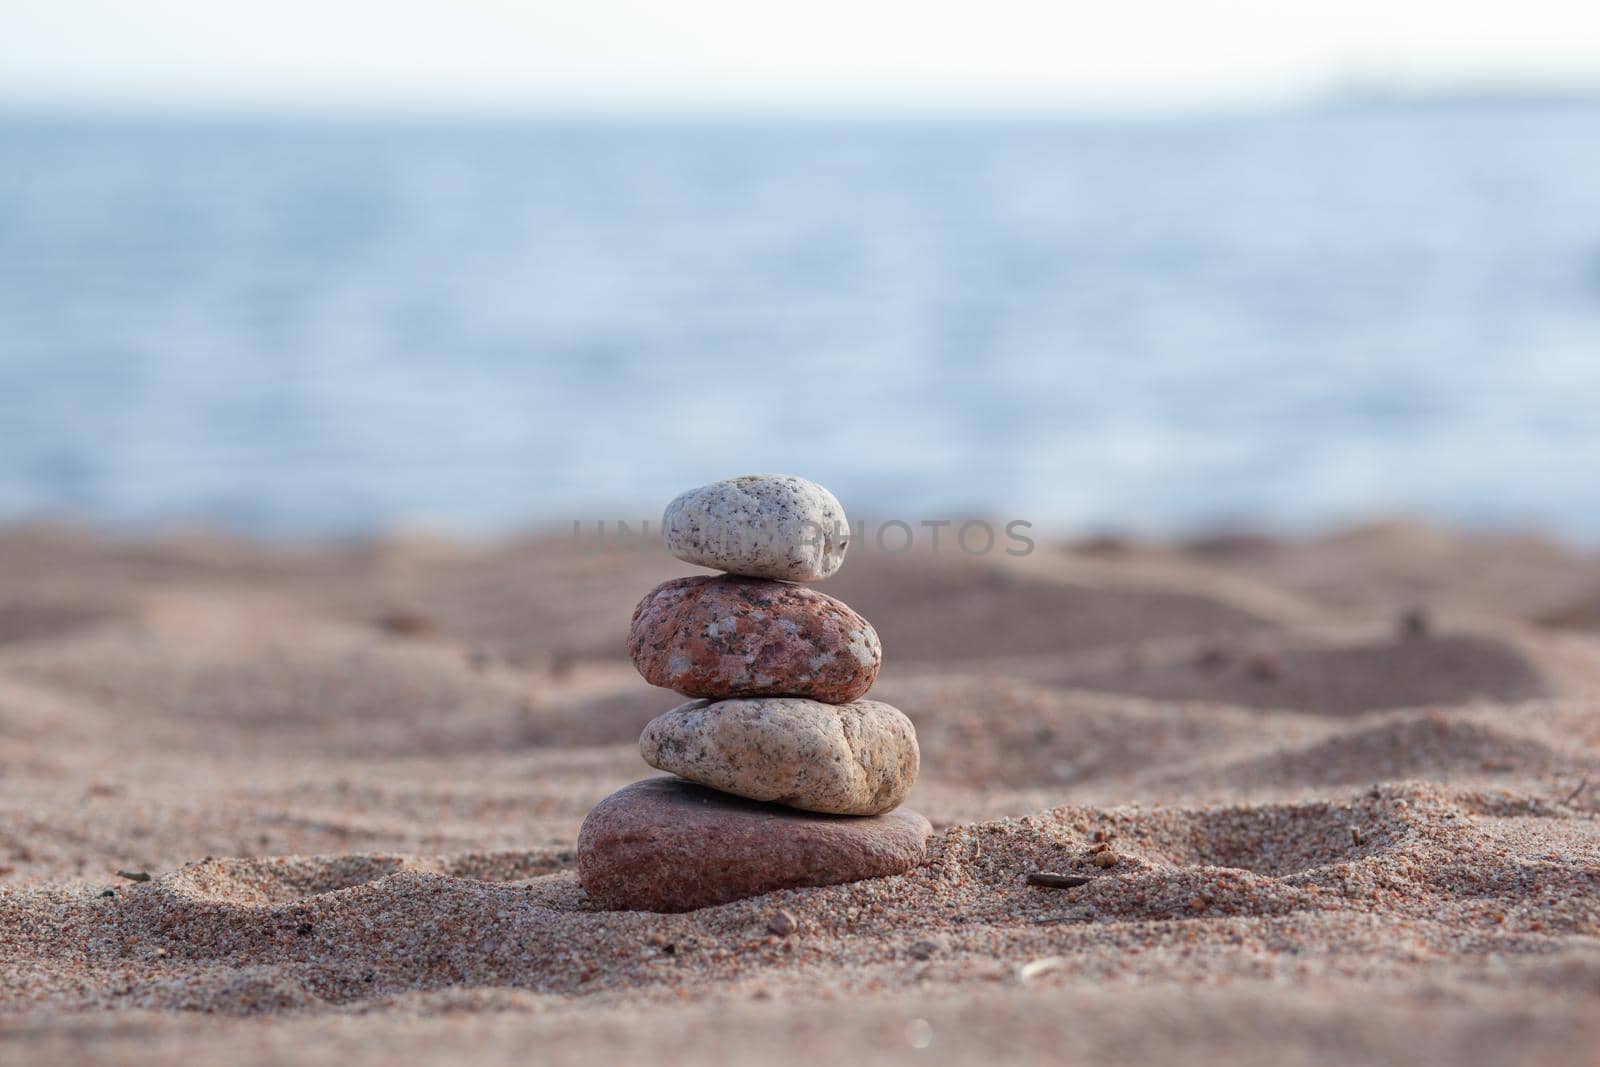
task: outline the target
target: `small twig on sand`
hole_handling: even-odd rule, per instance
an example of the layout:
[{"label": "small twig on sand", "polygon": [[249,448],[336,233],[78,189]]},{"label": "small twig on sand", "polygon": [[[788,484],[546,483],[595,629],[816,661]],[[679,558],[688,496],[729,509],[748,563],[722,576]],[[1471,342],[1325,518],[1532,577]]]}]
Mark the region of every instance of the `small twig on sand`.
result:
[{"label": "small twig on sand", "polygon": [[1066,875],[1048,872],[1031,872],[1025,877],[1028,885],[1052,888],[1072,888],[1087,884],[1091,879],[1082,876]]},{"label": "small twig on sand", "polygon": [[1561,802],[1565,805],[1570,805],[1584,792],[1588,785],[1588,777],[1586,774],[1578,784]]}]

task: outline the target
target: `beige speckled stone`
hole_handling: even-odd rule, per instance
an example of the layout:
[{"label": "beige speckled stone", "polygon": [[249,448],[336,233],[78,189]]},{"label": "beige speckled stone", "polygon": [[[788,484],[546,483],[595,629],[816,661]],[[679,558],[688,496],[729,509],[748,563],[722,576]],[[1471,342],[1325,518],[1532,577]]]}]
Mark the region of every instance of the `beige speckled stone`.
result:
[{"label": "beige speckled stone", "polygon": [[751,475],[712,483],[681,494],[668,505],[663,516],[663,537],[669,553],[684,561],[738,575],[800,582],[822,580],[841,567],[848,542],[848,522],[842,505],[825,487],[792,475]]},{"label": "beige speckled stone", "polygon": [[903,713],[889,705],[868,699],[835,706],[797,697],[690,702],[651,720],[640,737],[641,755],[651,766],[735,795],[811,811],[836,814],[875,815],[896,808],[914,784],[919,766],[919,752],[913,724]]}]

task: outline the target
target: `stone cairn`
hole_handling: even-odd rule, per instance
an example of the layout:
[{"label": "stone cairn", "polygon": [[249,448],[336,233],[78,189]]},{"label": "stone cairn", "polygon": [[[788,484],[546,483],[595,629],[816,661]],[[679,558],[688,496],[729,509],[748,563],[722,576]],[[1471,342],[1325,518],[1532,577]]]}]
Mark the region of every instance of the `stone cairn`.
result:
[{"label": "stone cairn", "polygon": [[881,666],[881,646],[872,625],[842,602],[799,583],[825,580],[840,568],[849,538],[846,516],[836,497],[815,483],[793,476],[749,476],[718,482],[682,494],[667,507],[662,526],[667,549],[677,558],[725,573],[671,580],[649,592],[634,611],[627,647],[645,680],[693,699],[650,721],[639,740],[644,761],[672,775],[631,784],[601,801],[582,823],[577,846],[579,878],[590,897],[610,908],[679,912],[787,888],[833,884],[901,873],[922,861],[931,827],[923,815],[897,808],[915,781],[920,759],[913,724],[900,710],[865,697]]}]

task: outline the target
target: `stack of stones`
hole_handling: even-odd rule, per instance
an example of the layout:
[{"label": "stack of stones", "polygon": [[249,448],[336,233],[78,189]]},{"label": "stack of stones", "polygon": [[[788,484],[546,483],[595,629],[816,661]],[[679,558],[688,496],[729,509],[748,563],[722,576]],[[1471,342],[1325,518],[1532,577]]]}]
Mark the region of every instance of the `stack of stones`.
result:
[{"label": "stack of stones", "polygon": [[882,649],[873,627],[841,601],[799,583],[825,580],[841,567],[848,540],[847,519],[837,499],[820,485],[792,476],[748,476],[685,492],[669,505],[663,518],[666,546],[675,557],[725,573],[667,581],[644,597],[633,614],[628,645],[633,662],[647,681],[694,698],[648,723],[639,742],[644,761],[672,775],[637,782],[607,797],[587,815],[578,839],[579,878],[590,897],[611,908],[682,911],[791,887],[833,884],[901,873],[922,861],[931,827],[922,815],[897,808],[915,781],[920,759],[914,727],[898,709],[864,698],[878,674]]}]

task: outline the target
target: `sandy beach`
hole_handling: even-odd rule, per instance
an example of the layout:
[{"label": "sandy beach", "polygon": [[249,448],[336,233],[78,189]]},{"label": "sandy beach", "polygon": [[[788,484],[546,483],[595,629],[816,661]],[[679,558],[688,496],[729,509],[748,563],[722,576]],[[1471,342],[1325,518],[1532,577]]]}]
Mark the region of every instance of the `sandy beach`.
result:
[{"label": "sandy beach", "polygon": [[[886,653],[874,692],[915,720],[923,770],[908,802],[935,824],[928,862],[904,876],[766,896],[677,915],[599,911],[577,883],[573,845],[584,812],[614,789],[653,774],[637,753],[639,728],[677,699],[642,682],[622,648],[633,603],[656,582],[698,572],[657,552],[588,552],[560,533],[472,545],[417,535],[333,546],[265,545],[201,533],[122,541],[53,526],[0,531],[0,1038],[7,1062],[889,1063],[1600,1063],[1600,558],[1536,536],[1481,536],[1392,523],[1295,540],[1231,535],[1171,545],[1107,539],[1050,545],[1024,557],[861,553],[827,587],[874,623]],[[1027,885],[1038,870],[1087,879],[1069,889]],[[780,911],[796,920],[788,937],[768,930]],[[1119,856],[1111,867],[1091,861],[1097,844]]]}]

